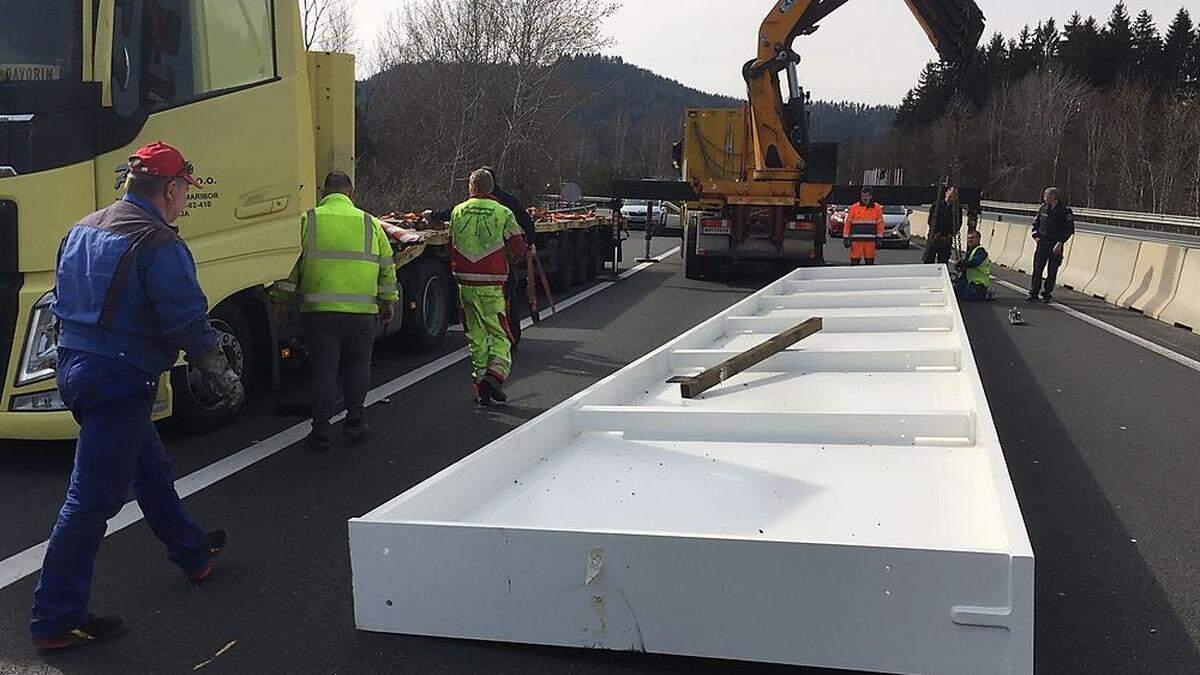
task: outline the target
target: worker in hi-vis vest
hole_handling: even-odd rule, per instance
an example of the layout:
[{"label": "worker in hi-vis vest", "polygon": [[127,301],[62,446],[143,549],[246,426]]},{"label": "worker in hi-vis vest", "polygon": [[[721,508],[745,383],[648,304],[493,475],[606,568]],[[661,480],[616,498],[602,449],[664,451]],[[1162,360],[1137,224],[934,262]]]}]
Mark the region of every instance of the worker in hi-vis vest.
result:
[{"label": "worker in hi-vis vest", "polygon": [[961,300],[969,302],[989,301],[995,299],[990,290],[991,276],[991,264],[988,251],[980,244],[980,234],[977,230],[968,233],[966,257],[956,264],[958,275],[954,283],[955,295]]},{"label": "worker in hi-vis vest", "polygon": [[324,200],[301,218],[302,253],[288,279],[275,284],[271,296],[276,302],[276,321],[285,323],[294,304],[298,302],[305,343],[312,366],[311,397],[313,428],[307,444],[313,451],[324,452],[331,450],[330,420],[337,412],[339,384],[348,414],[342,433],[351,441],[362,441],[369,435],[363,409],[369,385],[372,350],[379,322],[391,323],[399,296],[392,248],[379,220],[354,206],[352,181],[344,172],[332,172],[324,181]]},{"label": "worker in hi-vis vest", "polygon": [[850,207],[844,222],[843,234],[846,247],[850,249],[850,261],[853,266],[864,262],[868,265],[874,265],[876,260],[877,242],[884,235],[885,223],[882,206],[874,202],[872,189],[868,186],[864,186],[861,191],[860,201]]},{"label": "worker in hi-vis vest", "polygon": [[522,231],[512,211],[493,198],[494,178],[487,170],[481,169],[471,173],[469,187],[470,198],[453,209],[450,221],[451,269],[458,284],[463,317],[471,358],[473,387],[476,402],[483,406],[506,402],[507,396],[501,389],[512,370],[512,341],[508,320],[504,285],[509,275],[509,254],[515,259],[523,259],[527,250]]}]

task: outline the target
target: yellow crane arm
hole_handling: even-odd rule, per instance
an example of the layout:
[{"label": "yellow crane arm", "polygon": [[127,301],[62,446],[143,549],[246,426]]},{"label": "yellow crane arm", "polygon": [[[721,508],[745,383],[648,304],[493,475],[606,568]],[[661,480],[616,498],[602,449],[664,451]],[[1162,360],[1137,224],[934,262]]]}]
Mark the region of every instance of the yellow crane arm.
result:
[{"label": "yellow crane arm", "polygon": [[[803,100],[795,71],[799,57],[791,47],[795,38],[815,32],[818,23],[849,0],[778,0],[762,24],[758,38],[758,57],[742,69],[748,86],[756,164],[754,179],[796,181],[802,174],[805,162],[791,132],[797,124],[789,124],[789,115],[780,91],[779,73],[788,70],[790,93],[793,100]],[[975,0],[904,0],[945,62],[964,63],[971,57],[983,33],[984,17]],[[793,110],[790,116],[795,117],[800,112]]]}]

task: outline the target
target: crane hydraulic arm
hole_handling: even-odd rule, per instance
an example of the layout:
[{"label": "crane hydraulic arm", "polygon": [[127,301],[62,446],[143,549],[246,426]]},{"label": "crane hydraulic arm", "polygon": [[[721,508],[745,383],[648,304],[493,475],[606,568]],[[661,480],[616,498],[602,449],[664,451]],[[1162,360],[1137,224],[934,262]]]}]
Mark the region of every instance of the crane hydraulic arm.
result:
[{"label": "crane hydraulic arm", "polygon": [[[758,40],[758,57],[744,66],[743,74],[747,82],[751,113],[755,163],[753,178],[757,181],[798,181],[803,179],[806,161],[803,155],[807,141],[807,125],[803,101],[795,66],[801,60],[791,45],[797,37],[813,33],[820,21],[849,0],[778,0],[762,24]],[[983,33],[984,17],[975,0],[905,0],[911,10],[944,61],[953,64],[964,64],[970,59]],[[787,70],[791,103],[785,105],[781,95],[779,73]]]}]

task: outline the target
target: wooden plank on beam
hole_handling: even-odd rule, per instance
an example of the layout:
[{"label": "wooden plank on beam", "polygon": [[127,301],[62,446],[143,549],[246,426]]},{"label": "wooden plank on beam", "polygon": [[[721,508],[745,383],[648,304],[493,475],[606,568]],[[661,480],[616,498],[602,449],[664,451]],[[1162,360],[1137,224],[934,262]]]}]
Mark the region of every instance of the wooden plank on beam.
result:
[{"label": "wooden plank on beam", "polygon": [[685,399],[693,399],[709,389],[816,333],[822,329],[823,322],[821,317],[812,317],[798,325],[775,336],[694,376],[683,376],[672,378],[669,383],[679,383],[681,387],[681,396]]}]

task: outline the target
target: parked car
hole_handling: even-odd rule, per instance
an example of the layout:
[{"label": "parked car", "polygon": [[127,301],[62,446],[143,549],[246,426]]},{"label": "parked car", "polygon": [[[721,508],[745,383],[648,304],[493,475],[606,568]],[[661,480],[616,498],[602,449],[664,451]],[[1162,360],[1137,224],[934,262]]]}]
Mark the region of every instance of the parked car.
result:
[{"label": "parked car", "polygon": [[[902,206],[884,206],[885,231],[881,242],[882,246],[896,246],[907,249],[910,245],[911,226],[908,218],[912,213],[912,209]],[[844,224],[849,210],[849,206],[830,206],[828,235],[832,238],[842,238]]]},{"label": "parked car", "polygon": [[842,238],[845,219],[848,213],[849,206],[829,206],[829,216],[827,232],[829,237],[834,238]]},{"label": "parked car", "polygon": [[652,215],[654,228],[665,228],[667,221],[667,210],[663,204],[657,201],[637,200],[625,200],[621,210],[621,214],[629,229],[645,229],[648,209]]},{"label": "parked car", "polygon": [[901,248],[910,248],[911,227],[909,218],[914,211],[910,208],[903,206],[888,206],[884,205],[885,231],[880,243],[883,247],[894,246]]}]

